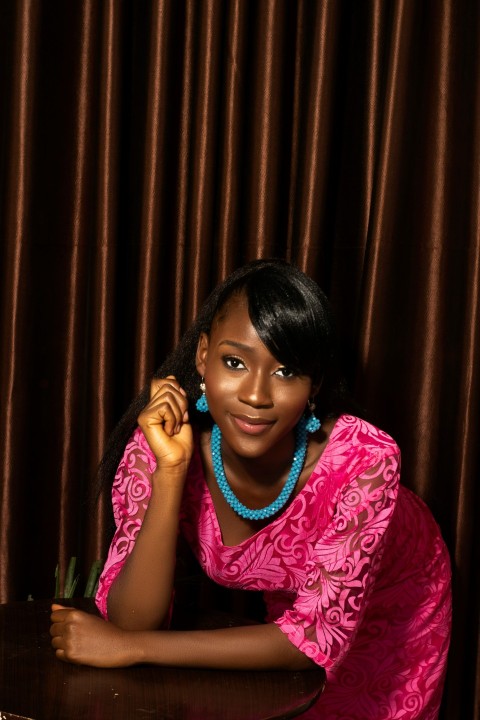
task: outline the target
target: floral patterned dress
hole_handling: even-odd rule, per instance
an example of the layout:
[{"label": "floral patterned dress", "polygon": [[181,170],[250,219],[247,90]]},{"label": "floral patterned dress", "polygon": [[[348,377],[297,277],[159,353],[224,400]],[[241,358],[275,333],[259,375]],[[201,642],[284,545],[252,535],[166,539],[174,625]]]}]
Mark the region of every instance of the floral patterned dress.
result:
[{"label": "floral patterned dress", "polygon": [[[316,705],[301,717],[308,720],[436,720],[444,682],[451,621],[450,570],[448,554],[437,526],[424,502],[399,483],[399,449],[390,436],[360,419],[344,415],[337,420],[327,445],[307,483],[284,511],[263,529],[238,545],[225,547],[197,447],[192,459],[184,493],[181,516],[181,530],[208,576],[225,587],[263,591],[268,611],[267,622],[274,622],[293,644],[327,672],[327,687]],[[150,495],[150,477],[155,468],[155,459],[139,427],[129,441],[115,478],[112,495],[117,528],[99,584],[96,604],[106,618],[108,590],[133,548]]]}]

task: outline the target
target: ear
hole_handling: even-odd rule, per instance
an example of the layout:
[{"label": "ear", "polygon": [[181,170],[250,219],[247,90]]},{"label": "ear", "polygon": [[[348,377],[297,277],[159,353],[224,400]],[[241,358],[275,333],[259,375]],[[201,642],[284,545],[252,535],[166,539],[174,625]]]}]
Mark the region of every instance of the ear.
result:
[{"label": "ear", "polygon": [[197,347],[196,358],[196,367],[199,374],[203,377],[205,373],[205,371],[208,353],[208,348],[209,342],[207,334],[202,332],[199,339]]}]

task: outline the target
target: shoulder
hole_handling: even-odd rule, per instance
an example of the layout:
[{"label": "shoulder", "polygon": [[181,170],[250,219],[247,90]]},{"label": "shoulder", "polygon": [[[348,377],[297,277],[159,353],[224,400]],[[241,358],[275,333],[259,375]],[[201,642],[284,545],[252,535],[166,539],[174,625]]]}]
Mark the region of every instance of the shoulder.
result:
[{"label": "shoulder", "polygon": [[395,440],[387,433],[363,419],[349,415],[342,415],[337,420],[329,438],[328,447],[328,461],[332,470],[343,470],[354,476],[383,462],[388,458],[391,465],[400,466],[400,450]]},{"label": "shoulder", "polygon": [[361,511],[366,510],[366,518],[375,522],[389,520],[397,501],[400,483],[400,451],[396,442],[389,434],[364,420],[356,417],[344,415],[340,417],[331,435],[332,443],[329,456],[330,466],[330,480],[336,499],[336,517],[354,517]]},{"label": "shoulder", "polygon": [[349,415],[343,415],[338,418],[331,435],[331,441],[339,445],[345,445],[352,448],[359,448],[370,449],[374,452],[390,454],[395,454],[400,453],[399,447],[394,439],[387,433],[383,430],[360,418]]}]

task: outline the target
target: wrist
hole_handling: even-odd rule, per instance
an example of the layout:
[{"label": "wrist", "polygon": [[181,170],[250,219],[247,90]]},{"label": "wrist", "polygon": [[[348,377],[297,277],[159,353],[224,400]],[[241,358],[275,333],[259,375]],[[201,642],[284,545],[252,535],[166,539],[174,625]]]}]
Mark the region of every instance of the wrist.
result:
[{"label": "wrist", "polygon": [[187,476],[188,464],[185,465],[172,467],[172,466],[165,467],[157,466],[152,475],[152,487],[161,488],[179,488],[183,489],[183,485]]},{"label": "wrist", "polygon": [[126,630],[125,633],[128,646],[129,665],[144,664],[142,663],[148,662],[146,658],[145,637],[145,633],[141,631]]},{"label": "wrist", "polygon": [[[136,631],[129,633],[134,636],[131,652],[132,660],[132,664],[163,664],[159,656],[157,639],[159,638],[161,631],[156,630],[154,631]],[[152,643],[153,643],[155,650],[152,650]]]}]

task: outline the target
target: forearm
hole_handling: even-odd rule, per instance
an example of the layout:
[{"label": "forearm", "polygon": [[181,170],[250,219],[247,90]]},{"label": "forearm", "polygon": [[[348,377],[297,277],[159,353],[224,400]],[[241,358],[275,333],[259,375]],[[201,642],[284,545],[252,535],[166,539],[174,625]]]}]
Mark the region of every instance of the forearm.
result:
[{"label": "forearm", "polygon": [[293,670],[310,669],[318,667],[291,643],[282,631],[275,624],[268,624],[212,630],[139,632],[131,634],[130,641],[134,662],[149,663],[170,666],[227,669],[289,669]]},{"label": "forearm", "polygon": [[108,618],[121,628],[132,630],[149,630],[159,628],[168,614],[171,601],[175,567],[179,512],[183,488],[184,476],[163,473],[161,477],[154,475],[152,485],[152,494],[134,547],[119,575],[111,586],[108,597]]}]

